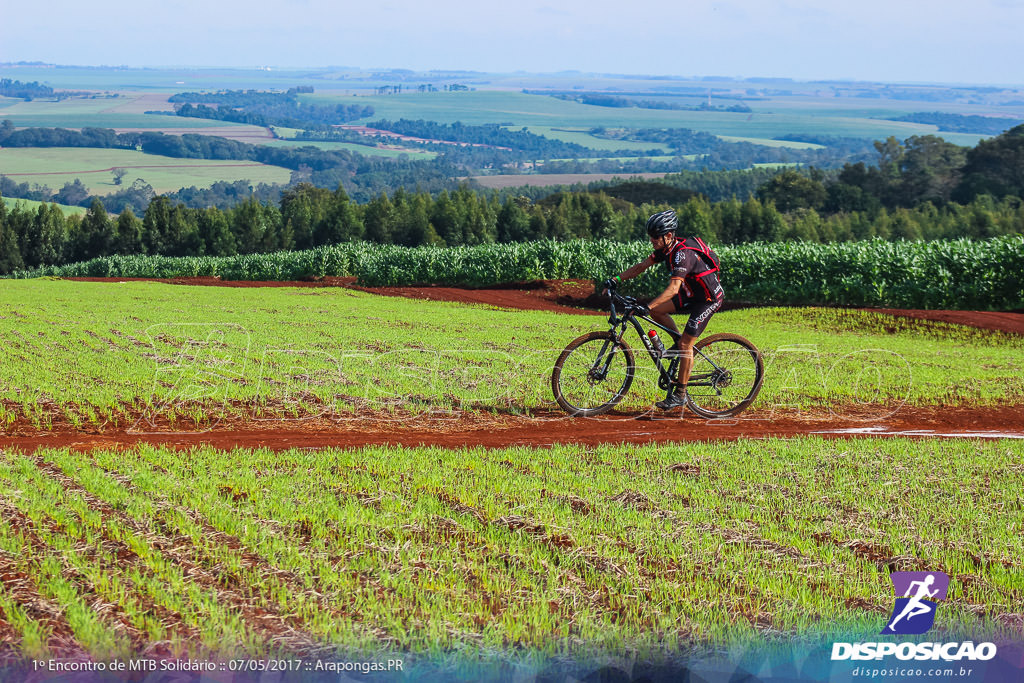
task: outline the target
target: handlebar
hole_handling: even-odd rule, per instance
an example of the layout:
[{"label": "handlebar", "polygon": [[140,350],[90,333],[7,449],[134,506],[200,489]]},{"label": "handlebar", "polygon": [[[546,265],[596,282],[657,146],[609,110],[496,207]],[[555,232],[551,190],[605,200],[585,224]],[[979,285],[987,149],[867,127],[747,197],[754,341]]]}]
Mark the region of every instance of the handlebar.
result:
[{"label": "handlebar", "polygon": [[620,304],[624,310],[624,314],[627,315],[632,312],[636,312],[645,315],[650,312],[647,306],[641,303],[633,297],[625,296],[618,293],[613,286],[607,289],[610,299],[610,321],[612,325],[618,324],[619,320],[617,313],[616,304]]}]

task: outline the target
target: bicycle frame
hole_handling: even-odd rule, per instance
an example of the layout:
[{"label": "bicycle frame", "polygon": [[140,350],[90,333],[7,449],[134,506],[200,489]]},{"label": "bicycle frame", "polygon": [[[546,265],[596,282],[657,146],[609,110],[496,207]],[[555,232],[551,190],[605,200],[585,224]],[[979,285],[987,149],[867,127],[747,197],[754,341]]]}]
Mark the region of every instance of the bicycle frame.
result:
[{"label": "bicycle frame", "polygon": [[[633,303],[615,292],[611,298],[609,322],[611,326],[610,331],[619,343],[625,335],[628,326],[632,325],[659,372],[659,387],[665,391],[679,386],[676,380],[676,372],[680,361],[678,353],[670,348],[683,335],[662,325],[650,317],[637,312]],[[723,369],[698,349],[694,348],[694,352],[710,364],[714,371],[695,375],[691,374],[687,383],[688,387],[709,387],[718,391],[714,381],[716,373],[724,373]],[[666,344],[666,349],[663,355],[659,355],[650,340],[644,327],[638,322],[638,318],[663,331],[668,333],[672,341],[672,345]],[[621,317],[617,314],[615,304],[617,298],[625,305],[625,311]],[[663,358],[672,358],[667,370],[661,362]],[[604,356],[604,349],[600,355]],[[617,328],[622,328],[617,333]]]}]

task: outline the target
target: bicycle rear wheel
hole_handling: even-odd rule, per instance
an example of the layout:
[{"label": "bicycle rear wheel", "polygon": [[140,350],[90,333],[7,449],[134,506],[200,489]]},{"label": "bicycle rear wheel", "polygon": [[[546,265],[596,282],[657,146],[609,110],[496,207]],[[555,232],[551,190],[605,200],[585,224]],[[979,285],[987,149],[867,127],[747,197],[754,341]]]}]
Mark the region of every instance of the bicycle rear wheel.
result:
[{"label": "bicycle rear wheel", "polygon": [[571,342],[556,360],[551,377],[552,390],[557,403],[572,416],[590,417],[608,412],[624,397],[632,383],[635,371],[634,357],[631,349],[624,341],[617,341],[611,332],[594,332],[580,337]]},{"label": "bicycle rear wheel", "polygon": [[763,359],[757,348],[748,340],[738,335],[726,333],[711,335],[694,344],[694,361],[687,388],[687,405],[695,414],[709,419],[735,416],[747,408],[755,399],[762,385],[764,372]]}]

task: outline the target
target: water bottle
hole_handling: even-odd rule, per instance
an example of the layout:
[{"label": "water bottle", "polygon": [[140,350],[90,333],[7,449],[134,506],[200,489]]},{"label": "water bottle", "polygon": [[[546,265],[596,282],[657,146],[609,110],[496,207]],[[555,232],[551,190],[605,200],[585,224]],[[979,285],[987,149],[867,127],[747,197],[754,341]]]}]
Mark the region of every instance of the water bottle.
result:
[{"label": "water bottle", "polygon": [[648,333],[651,343],[655,350],[655,354],[657,358],[663,357],[665,350],[665,346],[654,329],[651,329]]}]

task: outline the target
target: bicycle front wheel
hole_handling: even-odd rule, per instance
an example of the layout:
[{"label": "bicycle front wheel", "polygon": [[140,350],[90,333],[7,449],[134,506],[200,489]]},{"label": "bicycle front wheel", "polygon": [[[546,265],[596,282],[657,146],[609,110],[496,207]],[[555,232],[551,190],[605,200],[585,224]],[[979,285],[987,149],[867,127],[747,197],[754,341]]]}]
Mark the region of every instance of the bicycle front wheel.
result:
[{"label": "bicycle front wheel", "polygon": [[698,341],[694,346],[694,360],[687,387],[687,405],[695,414],[709,419],[735,416],[747,408],[755,399],[763,383],[764,369],[762,356],[756,347],[746,339],[736,334],[715,334]]},{"label": "bicycle front wheel", "polygon": [[557,403],[572,416],[589,417],[606,413],[622,400],[632,383],[635,371],[634,357],[631,349],[625,342],[616,340],[614,334],[607,332],[594,332],[580,337],[570,343],[556,360],[551,379],[553,393]]}]

